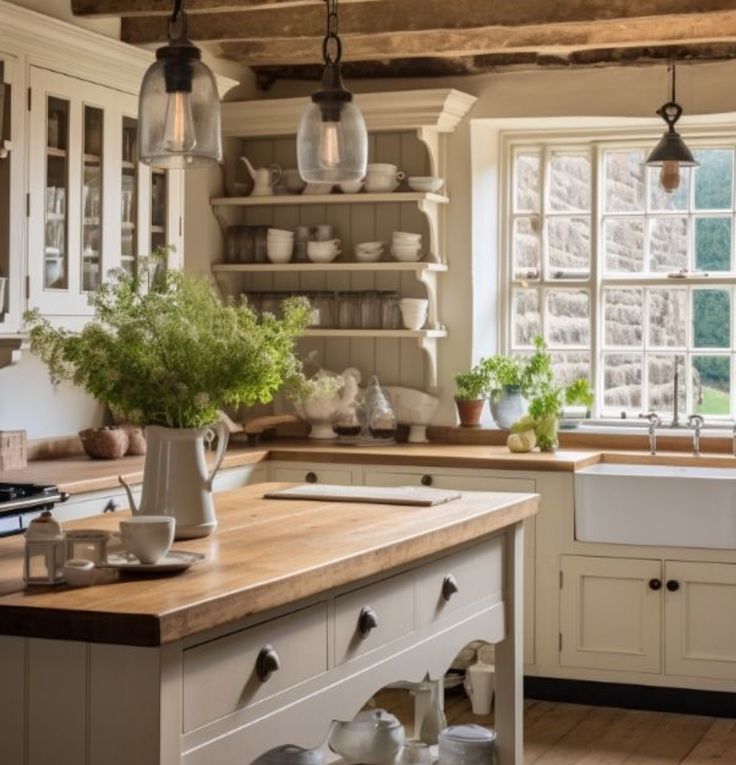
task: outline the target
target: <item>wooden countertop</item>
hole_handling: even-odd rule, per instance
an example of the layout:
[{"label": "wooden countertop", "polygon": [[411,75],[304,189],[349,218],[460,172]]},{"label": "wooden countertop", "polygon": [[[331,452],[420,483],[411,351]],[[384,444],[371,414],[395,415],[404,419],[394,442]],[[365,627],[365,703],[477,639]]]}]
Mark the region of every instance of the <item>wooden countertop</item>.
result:
[{"label": "wooden countertop", "polygon": [[[224,469],[275,460],[326,463],[344,463],[403,465],[425,465],[431,467],[556,471],[572,472],[600,460],[600,450],[562,450],[552,453],[513,454],[504,446],[440,444],[404,444],[388,447],[348,447],[331,444],[317,446],[314,441],[278,439],[254,448],[235,445],[229,449],[223,464]],[[32,461],[25,469],[0,472],[0,481],[14,481],[56,484],[64,491],[74,494],[119,488],[118,475],[122,475],[128,483],[140,483],[143,475],[143,457],[126,457],[116,460],[93,460],[83,456],[61,459]]]},{"label": "wooden countertop", "polygon": [[[460,500],[427,508],[382,505],[263,499],[263,492],[285,484],[260,484],[215,496],[219,528],[208,538],[175,543],[176,548],[205,554],[207,559],[178,576],[149,579],[124,579],[87,588],[22,588],[23,537],[0,540],[0,634],[151,646],[163,644],[365,579],[475,540],[537,513],[537,494],[466,492]],[[117,528],[120,512],[67,524],[67,528]]]}]

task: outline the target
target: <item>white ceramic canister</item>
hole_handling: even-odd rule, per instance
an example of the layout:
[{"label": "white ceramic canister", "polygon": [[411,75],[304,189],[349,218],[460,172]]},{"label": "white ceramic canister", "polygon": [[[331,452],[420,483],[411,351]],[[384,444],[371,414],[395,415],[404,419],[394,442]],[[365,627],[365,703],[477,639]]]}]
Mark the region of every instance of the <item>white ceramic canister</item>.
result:
[{"label": "white ceramic canister", "polygon": [[439,737],[439,754],[438,765],[498,765],[495,742],[496,734],[494,730],[476,725],[461,725],[449,727],[442,731]]}]

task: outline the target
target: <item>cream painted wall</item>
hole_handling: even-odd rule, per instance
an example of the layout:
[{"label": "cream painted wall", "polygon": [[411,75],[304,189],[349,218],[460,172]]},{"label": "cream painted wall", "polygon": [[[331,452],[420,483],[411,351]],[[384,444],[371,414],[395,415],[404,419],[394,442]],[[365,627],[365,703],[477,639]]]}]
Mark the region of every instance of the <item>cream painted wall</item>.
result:
[{"label": "cream painted wall", "polygon": [[7,0],[13,4],[56,18],[118,40],[120,33],[120,23],[118,19],[84,19],[73,16],[71,9],[71,0]]},{"label": "cream painted wall", "polygon": [[[450,330],[450,339],[439,343],[439,384],[442,389],[442,404],[437,416],[437,422],[455,423],[453,375],[466,369],[480,355],[496,349],[496,288],[492,258],[494,231],[487,231],[487,237],[476,237],[474,252],[471,175],[471,121],[507,117],[584,116],[651,117],[667,96],[667,72],[664,66],[570,70],[517,71],[465,77],[434,79],[352,81],[347,84],[356,92],[373,92],[422,88],[452,87],[479,97],[477,103],[449,140],[447,184],[451,199],[448,215],[448,259],[451,271],[441,282],[440,316]],[[689,115],[732,111],[736,109],[736,91],[733,86],[736,70],[736,62],[678,66],[678,98]],[[279,82],[266,97],[289,97],[311,92],[314,83]],[[482,228],[483,220],[474,223]]]}]

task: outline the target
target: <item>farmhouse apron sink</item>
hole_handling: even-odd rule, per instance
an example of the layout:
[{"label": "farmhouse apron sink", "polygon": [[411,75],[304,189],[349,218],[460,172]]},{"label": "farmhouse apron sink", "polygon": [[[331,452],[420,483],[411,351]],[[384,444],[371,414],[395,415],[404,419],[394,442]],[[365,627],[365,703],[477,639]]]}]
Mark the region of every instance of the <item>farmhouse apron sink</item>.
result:
[{"label": "farmhouse apron sink", "polygon": [[732,549],[736,546],[736,469],[704,467],[600,463],[575,473],[575,536],[577,541],[657,546]]}]

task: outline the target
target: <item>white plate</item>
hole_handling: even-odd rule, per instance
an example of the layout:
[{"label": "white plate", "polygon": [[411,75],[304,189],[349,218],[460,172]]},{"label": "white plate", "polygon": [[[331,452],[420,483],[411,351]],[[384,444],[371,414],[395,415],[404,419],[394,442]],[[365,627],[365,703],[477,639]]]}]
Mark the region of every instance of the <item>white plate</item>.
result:
[{"label": "white plate", "polygon": [[107,562],[101,566],[105,568],[112,568],[122,572],[127,572],[139,574],[148,574],[171,573],[185,570],[193,564],[204,560],[206,556],[202,554],[172,550],[155,564],[142,564],[134,555],[127,553],[108,553]]}]

